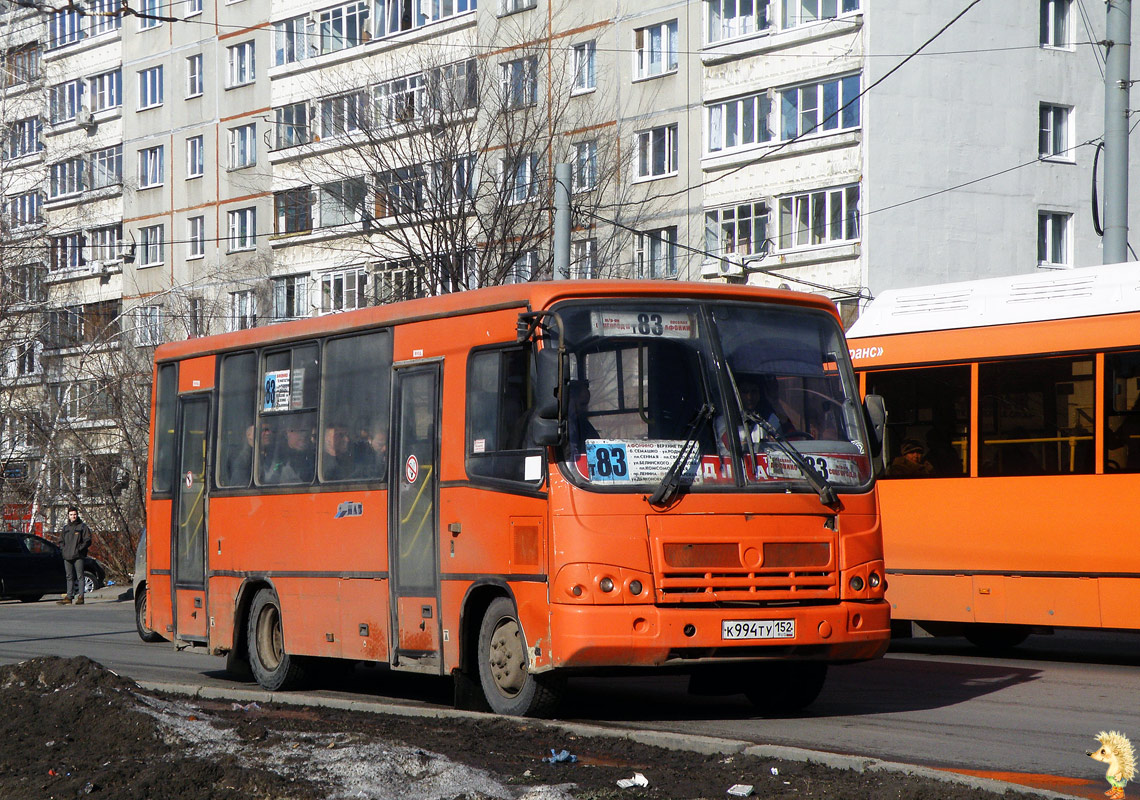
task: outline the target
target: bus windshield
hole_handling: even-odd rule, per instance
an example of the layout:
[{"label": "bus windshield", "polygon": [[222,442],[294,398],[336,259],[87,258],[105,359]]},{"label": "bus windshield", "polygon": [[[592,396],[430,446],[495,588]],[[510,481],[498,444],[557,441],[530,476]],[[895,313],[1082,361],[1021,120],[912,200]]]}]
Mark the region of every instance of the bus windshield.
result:
[{"label": "bus windshield", "polygon": [[830,484],[837,490],[866,487],[872,473],[858,396],[839,325],[826,313],[770,304],[717,302],[701,303],[648,300],[585,304],[569,303],[559,308],[570,365],[565,467],[572,479],[584,486],[647,491],[669,478],[692,490],[744,488],[760,491],[810,491],[809,482]]}]

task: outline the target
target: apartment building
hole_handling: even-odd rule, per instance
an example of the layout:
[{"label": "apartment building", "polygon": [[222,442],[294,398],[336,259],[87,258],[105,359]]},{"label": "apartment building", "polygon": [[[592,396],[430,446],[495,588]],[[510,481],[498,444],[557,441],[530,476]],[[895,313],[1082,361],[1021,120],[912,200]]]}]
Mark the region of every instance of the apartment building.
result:
[{"label": "apartment building", "polygon": [[[127,469],[137,485],[142,461],[119,431],[133,426],[105,390],[108,373],[145,388],[150,349],[161,341],[327,313],[426,294],[553,276],[551,187],[555,163],[570,163],[573,216],[570,276],[733,281],[822,292],[836,300],[849,320],[873,293],[895,287],[1099,263],[1101,249],[1088,204],[1096,142],[1103,129],[1103,9],[1078,0],[1025,0],[995,4],[921,5],[897,0],[685,0],[612,4],[530,0],[147,0],[125,12],[112,0],[85,0],[86,14],[3,5],[0,29],[5,64],[3,181],[5,301],[26,333],[8,335],[5,387],[55,399],[28,415],[6,411],[3,462],[49,476],[59,498],[109,493],[117,478],[89,480],[81,470],[96,456]],[[54,473],[48,463],[65,450],[46,409],[80,419],[97,447]]]}]

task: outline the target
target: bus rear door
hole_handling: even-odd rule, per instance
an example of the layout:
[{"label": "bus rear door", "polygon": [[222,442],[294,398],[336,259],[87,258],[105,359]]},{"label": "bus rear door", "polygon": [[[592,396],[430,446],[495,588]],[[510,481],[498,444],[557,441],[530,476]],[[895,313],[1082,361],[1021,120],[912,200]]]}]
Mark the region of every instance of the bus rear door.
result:
[{"label": "bus rear door", "polygon": [[392,664],[405,669],[440,674],[443,667],[439,605],[438,502],[439,483],[440,362],[401,367],[395,370],[393,390],[393,462],[390,473],[390,567],[392,599]]},{"label": "bus rear door", "polygon": [[173,614],[175,639],[205,644],[208,631],[205,583],[207,488],[206,472],[210,401],[208,396],[192,396],[180,398],[176,440],[178,444],[179,483],[174,501],[171,550],[173,554]]}]

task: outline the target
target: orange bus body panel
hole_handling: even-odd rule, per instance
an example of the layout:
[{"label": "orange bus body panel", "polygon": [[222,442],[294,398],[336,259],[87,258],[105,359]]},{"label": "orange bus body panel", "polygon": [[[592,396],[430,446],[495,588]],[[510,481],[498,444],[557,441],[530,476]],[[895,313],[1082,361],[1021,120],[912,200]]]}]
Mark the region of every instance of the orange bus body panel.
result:
[{"label": "orange bus body panel", "polygon": [[894,618],[921,621],[1099,628],[1140,628],[1140,553],[1129,543],[1130,509],[1123,504],[1140,489],[1140,475],[1102,473],[1103,424],[1096,425],[1096,474],[978,477],[978,363],[1023,357],[1038,358],[1068,354],[1097,354],[1096,417],[1103,420],[1103,351],[1140,348],[1140,313],[1117,314],[852,338],[848,340],[853,363],[865,387],[866,373],[933,366],[971,365],[970,477],[882,480],[878,484],[883,530],[883,549],[888,575],[887,597]]},{"label": "orange bus body panel", "polygon": [[180,394],[208,390],[214,388],[215,378],[215,360],[213,356],[206,356],[197,358],[185,359],[179,363],[179,379],[178,390]]}]

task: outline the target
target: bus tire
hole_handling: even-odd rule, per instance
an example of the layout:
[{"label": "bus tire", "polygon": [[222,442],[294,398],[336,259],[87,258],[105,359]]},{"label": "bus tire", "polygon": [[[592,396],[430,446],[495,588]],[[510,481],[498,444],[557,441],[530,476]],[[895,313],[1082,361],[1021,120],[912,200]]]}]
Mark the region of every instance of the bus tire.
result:
[{"label": "bus tire", "polygon": [[147,626],[146,621],[147,599],[147,590],[145,584],[141,584],[134,600],[135,608],[135,612],[136,630],[141,640],[145,642],[152,643],[163,641],[165,638]]},{"label": "bus tire", "polygon": [[261,589],[256,594],[251,605],[248,623],[247,637],[250,667],[254,678],[261,687],[269,691],[288,690],[296,687],[304,680],[304,669],[297,657],[292,656],[285,651],[280,604],[274,592],[269,589]]},{"label": "bus tire", "polygon": [[809,706],[818,696],[825,682],[828,666],[826,662],[777,661],[760,664],[752,673],[743,692],[755,709],[764,714],[781,715],[797,712]]},{"label": "bus tire", "polygon": [[1031,631],[1027,626],[1008,624],[1002,624],[972,623],[965,626],[963,634],[968,641],[976,647],[988,653],[998,653],[1010,650],[1023,643],[1028,637]]},{"label": "bus tire", "polygon": [[513,601],[505,597],[497,597],[489,604],[481,623],[478,641],[478,672],[483,694],[493,713],[511,716],[548,716],[558,704],[564,682],[559,676],[548,673],[539,675],[528,672],[526,645]]}]

